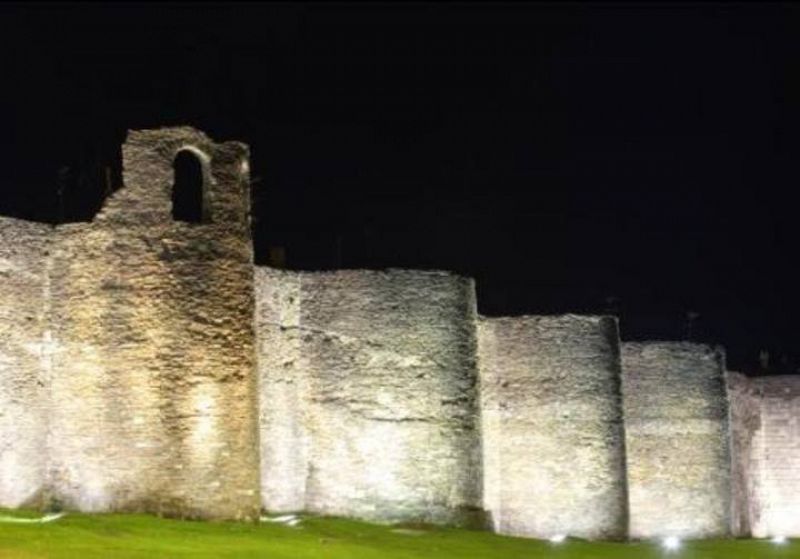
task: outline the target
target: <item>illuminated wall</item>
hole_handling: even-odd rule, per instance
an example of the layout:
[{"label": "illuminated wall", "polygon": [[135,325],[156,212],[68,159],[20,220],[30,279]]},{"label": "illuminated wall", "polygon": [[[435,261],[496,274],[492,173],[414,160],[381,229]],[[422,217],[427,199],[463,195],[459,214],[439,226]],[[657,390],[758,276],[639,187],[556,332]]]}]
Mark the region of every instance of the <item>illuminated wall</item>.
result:
[{"label": "illuminated wall", "polygon": [[778,376],[749,378],[733,373],[728,376],[732,400],[733,442],[735,451],[734,470],[734,488],[737,504],[735,510],[735,528],[739,535],[761,537],[786,536],[800,537],[800,376]]},{"label": "illuminated wall", "polygon": [[53,227],[7,218],[0,218],[0,507],[34,506],[41,503],[46,476],[47,420],[50,406],[49,377],[49,333],[46,319],[48,295],[47,253]]},{"label": "illuminated wall", "polygon": [[495,531],[506,534],[548,538],[561,534],[589,538],[623,538],[626,534],[627,512],[620,379],[619,340],[616,320],[608,317],[566,315],[484,319],[480,323],[480,378],[483,448],[485,508],[490,512]]},{"label": "illuminated wall", "polygon": [[720,350],[703,345],[679,342],[623,343],[623,385],[630,508],[630,536],[636,538],[671,536],[686,537],[726,536],[730,533],[731,494],[728,405],[724,372],[724,357]]},{"label": "illuminated wall", "polygon": [[[58,348],[54,355],[53,392],[60,396],[50,427],[54,441],[50,457],[53,499],[83,511],[138,510],[193,517],[253,518],[259,514],[256,382],[254,356],[252,253],[249,226],[248,148],[238,143],[215,144],[202,134],[187,128],[131,132],[123,148],[124,188],[113,194],[93,223],[60,226],[53,270],[53,324],[57,326]],[[189,148],[202,164],[206,220],[202,223],[180,223],[171,217],[173,162],[179,151]]]},{"label": "illuminated wall", "polygon": [[[305,511],[383,521],[408,520],[478,525],[488,516],[498,533],[536,537],[566,535],[593,538],[750,535],[800,536],[800,377],[749,378],[730,373],[726,392],[722,352],[703,345],[665,342],[624,344],[621,363],[616,319],[577,315],[477,319],[474,281],[439,271],[392,271],[286,272],[252,266],[247,148],[239,143],[216,144],[190,127],[131,132],[123,148],[124,187],[110,196],[93,222],[51,226],[0,217],[0,507],[57,505],[84,511],[142,511],[182,517],[253,519],[262,507],[274,512]],[[181,152],[197,159],[204,212],[190,223],[172,216],[173,162]]]},{"label": "illuminated wall", "polygon": [[[39,235],[43,227],[30,224],[2,227],[4,290],[0,305],[0,475],[0,499],[8,505],[28,503],[42,484],[39,501],[85,511],[144,511],[184,517],[254,518],[260,513],[252,251],[249,227],[249,185],[246,147],[237,143],[215,144],[202,134],[187,128],[131,132],[123,148],[124,187],[110,197],[93,222],[57,226],[45,251]],[[173,160],[180,150],[191,149],[205,176],[201,176],[206,222],[184,223],[171,219]],[[43,414],[42,398],[49,398]]]},{"label": "illuminated wall", "polygon": [[436,522],[469,522],[480,516],[480,458],[476,400],[475,328],[476,313],[473,281],[444,273],[412,271],[347,271],[328,273],[289,273],[260,269],[258,274],[262,436],[262,486],[264,505],[268,510],[299,510],[380,520],[422,520]]},{"label": "illuminated wall", "polygon": [[726,377],[729,396],[731,429],[731,454],[732,458],[731,473],[732,503],[732,532],[734,536],[746,537],[752,534],[753,524],[758,521],[759,512],[755,507],[756,484],[757,480],[755,462],[759,454],[754,446],[754,435],[759,430],[761,421],[760,399],[755,386],[748,377],[739,373],[727,372]]},{"label": "illuminated wall", "polygon": [[263,506],[273,512],[293,512],[306,510],[306,485],[309,467],[308,453],[309,445],[309,378],[303,359],[303,333],[300,329],[301,274],[257,267],[255,271],[257,348],[259,379],[261,466],[261,495]]}]

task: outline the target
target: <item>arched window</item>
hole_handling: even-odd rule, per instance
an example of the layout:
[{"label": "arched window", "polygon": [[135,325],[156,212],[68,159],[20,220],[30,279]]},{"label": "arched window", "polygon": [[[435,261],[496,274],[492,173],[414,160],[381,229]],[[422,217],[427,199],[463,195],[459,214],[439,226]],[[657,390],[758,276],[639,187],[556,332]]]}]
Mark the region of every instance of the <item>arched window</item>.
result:
[{"label": "arched window", "polygon": [[174,182],[172,192],[172,216],[174,220],[190,223],[200,223],[204,221],[204,180],[203,165],[199,158],[188,149],[179,151],[174,161]]}]

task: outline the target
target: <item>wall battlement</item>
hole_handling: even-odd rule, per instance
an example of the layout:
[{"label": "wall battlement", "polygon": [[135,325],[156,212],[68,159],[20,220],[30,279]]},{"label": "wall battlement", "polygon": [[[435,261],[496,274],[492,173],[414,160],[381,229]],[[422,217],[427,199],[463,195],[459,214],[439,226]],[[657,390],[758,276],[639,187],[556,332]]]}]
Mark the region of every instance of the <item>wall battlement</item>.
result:
[{"label": "wall battlement", "polygon": [[[473,280],[444,272],[403,270],[315,272],[287,272],[253,266],[250,232],[247,146],[234,142],[218,144],[196,130],[186,127],[131,132],[123,148],[123,187],[111,195],[92,222],[53,226],[0,217],[0,507],[57,506],[84,511],[131,511],[200,518],[254,519],[262,511],[305,511],[384,521],[420,521],[488,526],[501,533],[537,537],[565,534],[590,538],[800,535],[800,377],[750,378],[726,373],[722,352],[700,344],[653,342],[620,344],[616,318],[578,315],[479,318]],[[183,191],[176,160],[187,153],[200,181],[194,190]],[[188,210],[175,208],[188,198]]]}]

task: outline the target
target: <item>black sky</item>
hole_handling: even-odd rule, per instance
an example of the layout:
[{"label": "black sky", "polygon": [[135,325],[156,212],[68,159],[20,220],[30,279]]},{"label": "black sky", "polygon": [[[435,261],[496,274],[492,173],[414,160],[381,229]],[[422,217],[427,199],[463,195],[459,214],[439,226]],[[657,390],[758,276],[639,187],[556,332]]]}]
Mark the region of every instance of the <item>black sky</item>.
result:
[{"label": "black sky", "polygon": [[100,190],[80,183],[56,197],[58,170],[69,165],[75,175],[98,159],[119,165],[117,147],[128,128],[191,123],[218,139],[239,139],[252,145],[256,260],[264,263],[269,245],[286,246],[289,266],[298,269],[410,267],[449,269],[477,278],[480,312],[490,315],[619,309],[625,338],[685,338],[687,311],[698,312],[693,338],[726,345],[733,368],[753,368],[760,349],[769,348],[774,359],[798,354],[795,318],[800,311],[797,220],[800,8],[790,4],[495,4],[250,4],[4,5],[0,8],[0,103],[5,131],[0,158],[0,214],[49,221],[87,219],[100,203]]}]

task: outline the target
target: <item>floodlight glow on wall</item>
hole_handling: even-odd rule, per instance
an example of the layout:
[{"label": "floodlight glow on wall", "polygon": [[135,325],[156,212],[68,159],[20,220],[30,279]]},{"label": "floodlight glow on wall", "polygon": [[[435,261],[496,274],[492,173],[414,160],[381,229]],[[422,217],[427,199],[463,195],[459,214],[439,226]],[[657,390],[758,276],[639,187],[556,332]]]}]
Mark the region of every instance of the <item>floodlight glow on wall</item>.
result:
[{"label": "floodlight glow on wall", "polygon": [[668,551],[674,551],[678,550],[681,546],[681,541],[678,537],[674,536],[670,536],[662,539],[662,547]]}]

